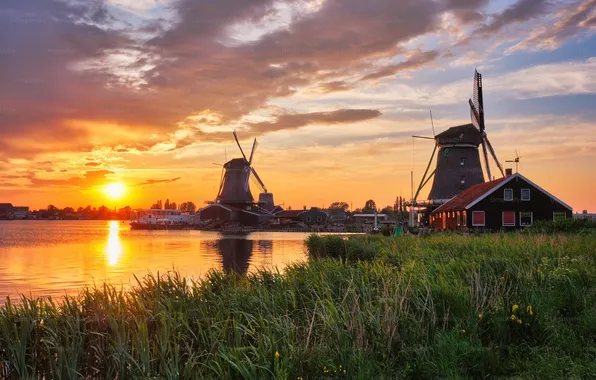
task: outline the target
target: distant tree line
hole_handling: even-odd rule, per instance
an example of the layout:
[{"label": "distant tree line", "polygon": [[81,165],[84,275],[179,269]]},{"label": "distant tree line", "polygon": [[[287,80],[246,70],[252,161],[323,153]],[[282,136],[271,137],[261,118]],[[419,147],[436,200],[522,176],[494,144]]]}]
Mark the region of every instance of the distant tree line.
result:
[{"label": "distant tree line", "polygon": [[341,209],[349,215],[357,214],[359,213],[372,214],[376,212],[380,214],[386,214],[390,219],[397,220],[408,220],[408,211],[405,204],[406,200],[398,195],[393,206],[389,205],[382,208],[378,207],[375,201],[371,199],[367,200],[362,208],[357,208],[353,210],[350,210],[350,205],[346,202],[334,202],[330,204],[329,209]]},{"label": "distant tree line", "polygon": [[197,208],[195,203],[191,201],[181,203],[178,207],[177,202],[170,202],[169,199],[166,199],[165,203],[162,203],[162,200],[159,200],[150,207],[153,209],[176,210],[178,210],[192,214],[196,212]]},{"label": "distant tree line", "polygon": [[[93,207],[89,205],[85,207],[79,207],[76,209],[72,207],[59,208],[51,204],[45,209],[37,210],[30,212],[29,218],[74,220],[79,219],[102,220],[130,220],[133,216],[134,209],[128,206],[118,209],[111,209],[103,205],[99,207]],[[161,199],[150,208],[179,210],[184,212],[195,213],[197,209],[195,203],[191,201],[181,203],[179,206],[174,202],[170,202],[168,198],[163,205]]]}]

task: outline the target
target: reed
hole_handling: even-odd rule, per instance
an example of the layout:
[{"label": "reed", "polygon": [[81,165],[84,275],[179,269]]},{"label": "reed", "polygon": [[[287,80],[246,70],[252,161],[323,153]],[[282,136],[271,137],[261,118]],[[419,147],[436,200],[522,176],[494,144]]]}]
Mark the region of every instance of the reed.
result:
[{"label": "reed", "polygon": [[291,266],[284,273],[261,271],[243,277],[214,271],[201,280],[185,279],[175,272],[139,278],[128,292],[107,284],[82,290],[79,295],[56,302],[49,298],[9,300],[0,309],[0,377],[20,379],[128,378],[151,379],[360,379],[517,377],[524,378],[588,378],[596,372],[596,265],[596,238],[592,235],[538,235],[516,234],[481,236],[438,235],[423,238],[363,236],[348,238],[311,236],[306,242],[311,261]]}]

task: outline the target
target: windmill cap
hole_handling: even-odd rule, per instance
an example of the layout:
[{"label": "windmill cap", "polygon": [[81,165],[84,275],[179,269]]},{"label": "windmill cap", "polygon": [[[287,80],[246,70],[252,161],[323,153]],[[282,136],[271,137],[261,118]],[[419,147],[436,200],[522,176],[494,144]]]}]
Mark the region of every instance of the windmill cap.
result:
[{"label": "windmill cap", "polygon": [[478,129],[472,124],[464,124],[466,125],[455,126],[450,128],[443,132],[439,134],[435,137],[436,141],[441,145],[464,144],[469,144],[479,146],[482,142],[482,135]]}]

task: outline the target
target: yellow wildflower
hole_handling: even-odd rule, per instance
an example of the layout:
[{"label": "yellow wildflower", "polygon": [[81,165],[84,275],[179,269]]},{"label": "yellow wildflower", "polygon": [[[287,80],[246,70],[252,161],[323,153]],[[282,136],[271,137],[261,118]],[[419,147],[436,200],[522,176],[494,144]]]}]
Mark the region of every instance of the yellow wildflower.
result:
[{"label": "yellow wildflower", "polygon": [[459,331],[463,334],[465,334],[466,331],[463,329]]},{"label": "yellow wildflower", "polygon": [[304,379],[300,376],[296,379],[298,380],[302,380]]},{"label": "yellow wildflower", "polygon": [[478,318],[481,319],[483,318],[483,314],[481,312],[479,315],[478,313]]},{"label": "yellow wildflower", "polygon": [[511,318],[512,321],[515,321],[516,320],[516,316],[512,314],[510,318]]},{"label": "yellow wildflower", "polygon": [[346,374],[346,370],[344,368],[343,373]]},{"label": "yellow wildflower", "polygon": [[279,352],[277,351],[276,350],[275,355],[276,358],[280,356]]},{"label": "yellow wildflower", "polygon": [[520,318],[519,320],[518,318],[517,323],[521,325],[523,322]]},{"label": "yellow wildflower", "polygon": [[534,315],[533,314],[533,310],[531,305],[530,304],[527,308],[527,311],[530,316]]},{"label": "yellow wildflower", "polygon": [[519,305],[516,304],[512,306],[512,312],[514,313],[519,309]]},{"label": "yellow wildflower", "polygon": [[505,279],[504,275],[503,277],[502,275],[500,278],[500,281],[504,281]]}]

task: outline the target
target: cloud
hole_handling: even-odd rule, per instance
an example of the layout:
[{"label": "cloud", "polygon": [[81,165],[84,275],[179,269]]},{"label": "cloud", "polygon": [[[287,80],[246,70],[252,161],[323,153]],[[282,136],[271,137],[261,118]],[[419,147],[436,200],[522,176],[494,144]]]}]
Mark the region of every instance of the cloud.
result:
[{"label": "cloud", "polygon": [[581,0],[567,7],[562,7],[556,14],[557,18],[555,22],[540,26],[527,38],[513,46],[505,52],[509,54],[521,50],[553,50],[559,48],[568,39],[579,34],[586,33],[593,33],[595,29],[594,24],[596,16],[596,0]]},{"label": "cloud", "polygon": [[179,180],[182,177],[177,177],[175,178],[158,180],[154,179],[148,179],[143,182],[136,184],[139,186],[151,185],[163,183],[171,183]]},{"label": "cloud", "polygon": [[101,163],[97,162],[89,162],[85,163],[85,166],[89,166],[96,167],[101,165]]},{"label": "cloud", "polygon": [[439,57],[440,53],[436,51],[421,52],[421,51],[410,56],[407,60],[394,65],[387,66],[365,76],[360,79],[362,81],[373,80],[391,76],[403,71],[418,69],[425,66]]},{"label": "cloud", "polygon": [[329,125],[349,123],[368,120],[376,118],[382,115],[380,111],[376,110],[362,109],[343,109],[329,112],[298,113],[296,114],[287,113],[279,115],[275,120],[255,123],[248,123],[249,131],[253,133],[262,133],[299,128],[307,125],[316,124]]},{"label": "cloud", "polygon": [[114,172],[109,170],[97,170],[95,171],[86,171],[82,176],[65,179],[50,179],[38,178],[35,174],[31,173],[29,177],[32,187],[88,187],[97,185],[103,183],[107,180],[109,175],[114,174]]},{"label": "cloud", "polygon": [[506,26],[515,23],[527,21],[540,16],[548,11],[551,5],[549,1],[543,0],[518,0],[518,1],[500,13],[491,17],[490,22],[478,30],[476,33],[484,34],[487,35],[496,33]]}]

